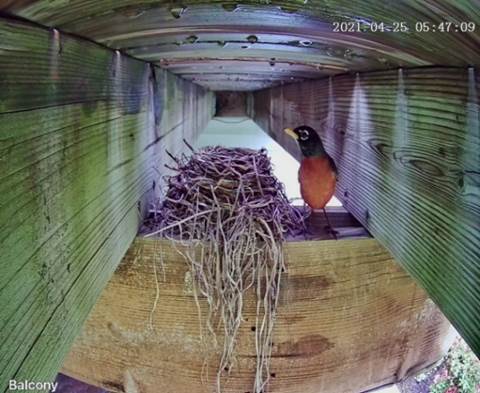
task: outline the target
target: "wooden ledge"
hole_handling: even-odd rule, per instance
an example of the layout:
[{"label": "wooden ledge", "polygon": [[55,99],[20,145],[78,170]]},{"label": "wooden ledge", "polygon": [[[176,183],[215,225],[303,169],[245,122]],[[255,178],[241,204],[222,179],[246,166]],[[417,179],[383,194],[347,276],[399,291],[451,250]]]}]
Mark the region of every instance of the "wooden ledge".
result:
[{"label": "wooden ledge", "polygon": [[[352,239],[354,240],[289,242],[284,246],[288,262],[288,271],[285,275],[274,340],[270,392],[280,393],[359,392],[402,379],[407,373],[435,362],[442,356],[442,345],[450,325],[425,293],[392,259],[388,252],[374,239]],[[65,362],[63,372],[89,383],[117,392],[168,393],[211,393],[214,389],[217,355],[212,346],[207,371],[211,378],[202,384],[201,373],[204,358],[201,350],[197,312],[191,289],[191,278],[185,263],[168,241],[137,238],[101,297]],[[254,337],[255,299],[249,294],[245,300],[244,319],[238,343],[238,363],[225,387],[224,392],[251,392],[255,361]],[[154,272],[160,250],[164,254],[165,282],[160,266],[156,265],[159,281],[158,306],[150,319],[157,288]],[[206,309],[205,301],[201,300],[201,308]]]}]

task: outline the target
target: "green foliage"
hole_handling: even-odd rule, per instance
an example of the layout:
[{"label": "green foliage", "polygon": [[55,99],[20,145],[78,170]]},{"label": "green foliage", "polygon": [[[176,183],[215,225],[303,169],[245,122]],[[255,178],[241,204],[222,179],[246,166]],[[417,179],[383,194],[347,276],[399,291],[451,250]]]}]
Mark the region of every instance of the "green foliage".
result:
[{"label": "green foliage", "polygon": [[449,380],[445,380],[432,384],[434,385],[430,386],[430,393],[444,393],[449,390],[448,389],[452,387]]},{"label": "green foliage", "polygon": [[446,359],[445,365],[436,376],[430,388],[430,393],[480,393],[480,361],[463,340],[459,339],[451,348]]},{"label": "green foliage", "polygon": [[458,346],[450,353],[449,357],[450,363],[449,361],[450,370],[454,377],[459,387],[461,392],[475,392],[480,391],[480,362],[473,353],[463,341],[461,341]]}]

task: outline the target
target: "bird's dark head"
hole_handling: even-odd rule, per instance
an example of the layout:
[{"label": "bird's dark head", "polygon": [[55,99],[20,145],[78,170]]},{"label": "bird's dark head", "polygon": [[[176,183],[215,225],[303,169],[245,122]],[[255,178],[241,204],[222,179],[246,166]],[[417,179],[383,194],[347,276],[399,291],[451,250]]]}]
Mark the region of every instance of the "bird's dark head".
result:
[{"label": "bird's dark head", "polygon": [[323,144],[319,136],[315,130],[308,126],[304,125],[295,128],[295,129],[288,128],[284,129],[285,132],[297,141],[304,157],[321,156],[326,154]]}]

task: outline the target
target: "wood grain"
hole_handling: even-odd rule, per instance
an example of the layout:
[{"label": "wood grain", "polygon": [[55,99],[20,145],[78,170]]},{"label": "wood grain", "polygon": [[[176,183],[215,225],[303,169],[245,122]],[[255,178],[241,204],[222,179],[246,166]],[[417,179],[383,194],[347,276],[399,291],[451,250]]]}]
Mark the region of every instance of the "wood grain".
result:
[{"label": "wood grain", "polygon": [[24,23],[0,18],[0,310],[0,391],[7,392],[8,380],[52,381],[68,349],[98,297],[135,235],[144,209],[152,196],[150,191],[159,177],[155,167],[165,160],[163,152],[166,147],[176,152],[180,148],[165,136],[194,138],[213,113],[212,95],[167,72],[115,53],[98,45]]},{"label": "wood grain", "polygon": [[296,84],[262,91],[255,94],[255,119],[260,126],[296,157],[300,159],[298,148],[282,131],[284,127],[309,124],[320,132],[329,153],[334,158],[339,169],[339,181],[336,195],[344,205],[392,254],[428,293],[464,337],[475,352],[480,355],[480,225],[480,117],[479,104],[480,80],[478,72],[471,68],[426,68],[341,76],[309,83]]},{"label": "wood grain", "polygon": [[[283,277],[281,301],[274,334],[270,392],[275,393],[357,392],[402,379],[407,374],[434,362],[441,356],[450,325],[440,312],[408,275],[394,262],[388,252],[374,239],[332,241],[290,242],[284,246],[289,268]],[[213,347],[209,348],[208,382],[201,383],[203,356],[199,339],[198,315],[191,288],[191,281],[185,261],[169,242],[137,238],[99,300],[65,362],[63,372],[82,380],[116,392],[169,393],[214,392],[217,355]],[[255,325],[255,297],[250,293],[245,301],[244,318],[238,343],[238,362],[225,386],[225,392],[252,392],[255,358],[254,333],[250,328]],[[158,271],[159,291],[158,304],[150,324],[150,315],[156,294],[154,267]],[[159,264],[159,255],[163,255],[164,273]],[[201,309],[206,310],[206,299],[200,299]]]},{"label": "wood grain", "polygon": [[[136,57],[160,63],[176,72],[179,66],[184,69],[178,73],[214,90],[253,90],[347,72],[434,65],[459,66],[480,65],[480,13],[477,1],[437,0],[433,2],[403,1],[389,2],[388,7],[376,0],[353,1],[337,0],[333,3],[327,0],[271,0],[267,2],[219,0],[187,0],[179,3],[163,0],[148,0],[140,2],[132,0],[72,0],[68,1],[34,0],[0,0],[0,10],[86,37],[116,49],[121,49]],[[334,31],[334,21],[361,25],[361,30]],[[476,23],[475,31],[462,32],[462,23]],[[428,23],[430,31],[416,31],[416,24]],[[401,21],[408,28],[408,32],[399,31]],[[451,31],[445,32],[445,23],[450,23]],[[206,61],[213,66],[202,69]]]}]

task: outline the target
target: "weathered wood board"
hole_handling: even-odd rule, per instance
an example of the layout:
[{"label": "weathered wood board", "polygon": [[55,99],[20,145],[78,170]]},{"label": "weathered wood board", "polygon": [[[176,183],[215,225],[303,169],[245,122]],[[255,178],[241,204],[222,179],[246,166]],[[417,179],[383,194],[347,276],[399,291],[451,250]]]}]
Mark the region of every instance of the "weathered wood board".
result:
[{"label": "weathered wood board", "polygon": [[476,353],[480,353],[480,75],[474,68],[425,68],[340,76],[308,83],[296,84],[255,92],[255,121],[291,153],[299,159],[299,151],[293,140],[283,133],[283,128],[307,124],[319,131],[339,170],[339,180],[336,195],[344,205],[392,254],[399,263],[424,287]]},{"label": "weathered wood board", "polygon": [[0,10],[24,17],[40,23],[84,36],[143,59],[157,63],[181,75],[213,90],[252,90],[350,72],[433,65],[463,66],[480,64],[480,14],[477,0],[391,1],[365,0],[361,1],[341,0],[242,0],[184,0],[180,2],[161,0],[56,0],[0,0]]},{"label": "weathered wood board", "polygon": [[[270,393],[338,393],[359,392],[401,379],[407,374],[426,366],[439,359],[445,349],[444,345],[450,325],[426,294],[393,260],[388,252],[374,239],[295,242],[285,244],[288,269],[283,277],[282,292],[274,336]],[[210,393],[214,391],[217,356],[211,346],[207,382],[201,383],[201,372],[204,359],[199,338],[198,314],[191,287],[191,277],[184,259],[168,241],[137,238],[100,298],[64,364],[63,372],[84,381],[116,392],[161,393]],[[255,325],[255,300],[251,293],[245,301],[244,319],[238,344],[238,366],[233,369],[224,391],[235,393],[252,392],[255,356],[254,332],[251,327]],[[152,309],[157,295],[155,269],[158,276],[158,302],[153,314]],[[159,265],[159,255],[163,255],[164,272]],[[206,311],[206,300],[200,299],[201,309]]]},{"label": "weathered wood board", "polygon": [[52,381],[82,324],[136,234],[149,193],[159,176],[154,166],[160,166],[165,147],[178,153],[178,139],[195,137],[212,115],[213,99],[211,94],[167,72],[116,53],[98,45],[26,23],[0,18],[0,392],[8,391],[8,380]]}]

